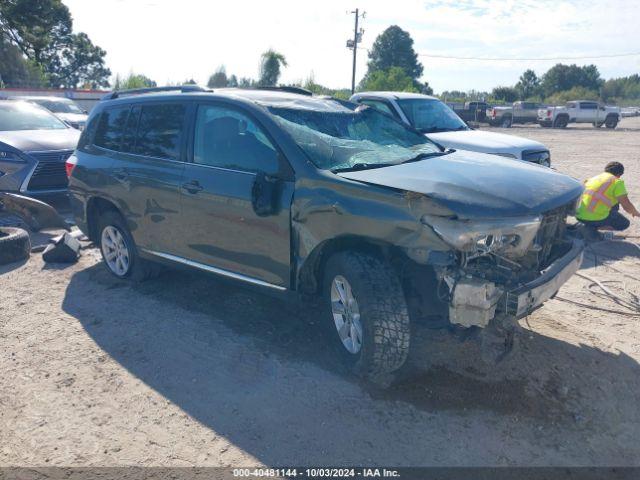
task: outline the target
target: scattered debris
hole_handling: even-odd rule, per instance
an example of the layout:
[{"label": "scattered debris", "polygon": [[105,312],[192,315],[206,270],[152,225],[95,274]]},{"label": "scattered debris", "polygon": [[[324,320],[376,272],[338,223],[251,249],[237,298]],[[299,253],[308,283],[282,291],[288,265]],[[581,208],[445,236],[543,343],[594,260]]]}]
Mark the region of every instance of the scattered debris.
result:
[{"label": "scattered debris", "polygon": [[42,255],[44,261],[51,263],[75,263],[80,255],[80,250],[81,246],[79,241],[75,237],[68,233],[64,233],[64,234],[52,240],[52,244],[46,247]]}]

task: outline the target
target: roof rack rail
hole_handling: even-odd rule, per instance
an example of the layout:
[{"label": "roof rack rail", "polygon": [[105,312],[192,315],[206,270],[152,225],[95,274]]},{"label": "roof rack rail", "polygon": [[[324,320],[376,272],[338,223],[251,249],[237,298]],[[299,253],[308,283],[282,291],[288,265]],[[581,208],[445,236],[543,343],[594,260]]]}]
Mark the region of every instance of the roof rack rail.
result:
[{"label": "roof rack rail", "polygon": [[141,88],[122,90],[117,90],[107,94],[100,99],[103,100],[110,100],[118,98],[122,96],[137,95],[141,94],[162,92],[169,91],[179,91],[184,93],[189,92],[202,92],[211,91],[197,85],[184,85],[180,86],[175,86],[155,87]]},{"label": "roof rack rail", "polygon": [[292,86],[256,86],[255,89],[258,90],[268,90],[281,91],[291,93],[299,94],[308,96],[312,96],[313,92],[304,88],[300,87]]}]

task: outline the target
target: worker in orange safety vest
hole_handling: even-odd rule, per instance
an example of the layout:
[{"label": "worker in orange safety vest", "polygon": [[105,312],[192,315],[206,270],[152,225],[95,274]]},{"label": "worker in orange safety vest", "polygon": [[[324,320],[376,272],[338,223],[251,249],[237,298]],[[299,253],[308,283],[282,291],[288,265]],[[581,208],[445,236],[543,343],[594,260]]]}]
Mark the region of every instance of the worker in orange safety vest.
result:
[{"label": "worker in orange safety vest", "polygon": [[623,231],[629,227],[631,221],[619,212],[620,204],[632,217],[639,217],[640,213],[629,199],[624,182],[621,178],[624,172],[624,167],[620,162],[612,161],[607,164],[603,173],[591,178],[585,182],[585,188],[576,212],[576,218],[584,224],[594,233],[598,230],[608,230]]}]

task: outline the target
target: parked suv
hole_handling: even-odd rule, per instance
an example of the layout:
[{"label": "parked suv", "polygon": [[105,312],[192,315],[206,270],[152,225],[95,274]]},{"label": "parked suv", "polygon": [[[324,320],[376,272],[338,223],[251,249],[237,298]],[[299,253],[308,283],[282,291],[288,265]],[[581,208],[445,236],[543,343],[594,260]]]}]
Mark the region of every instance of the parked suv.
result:
[{"label": "parked suv", "polygon": [[100,246],[105,265],[118,278],[144,279],[155,273],[154,262],[184,265],[281,294],[294,293],[304,298],[315,295],[322,300],[322,315],[338,349],[355,371],[374,379],[400,368],[409,352],[411,322],[440,320],[466,328],[504,325],[532,311],[553,295],[581,264],[583,244],[566,236],[565,223],[583,189],[578,181],[544,167],[466,151],[445,151],[415,130],[377,110],[343,101],[280,91],[224,89],[210,92],[191,87],[157,94],[146,90],[111,94],[93,110],[75,155],[69,160],[71,201],[78,227]]},{"label": "parked suv", "polygon": [[541,143],[517,136],[472,129],[448,106],[435,97],[420,94],[401,92],[361,92],[352,96],[351,101],[372,106],[415,128],[432,140],[445,147],[468,150],[476,152],[488,153],[509,158],[519,159],[546,166],[550,166],[551,159],[549,150]]}]

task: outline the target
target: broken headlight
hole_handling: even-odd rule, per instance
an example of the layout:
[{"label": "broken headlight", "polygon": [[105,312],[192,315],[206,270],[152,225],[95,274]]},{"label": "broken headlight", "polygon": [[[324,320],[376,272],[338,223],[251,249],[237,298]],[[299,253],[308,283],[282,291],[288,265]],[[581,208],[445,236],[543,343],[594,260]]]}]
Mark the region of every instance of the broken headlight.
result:
[{"label": "broken headlight", "polygon": [[541,220],[539,216],[509,218],[490,220],[464,220],[425,215],[422,219],[422,223],[430,228],[444,241],[455,249],[463,252],[480,254],[489,253],[496,253],[516,255],[523,255],[530,247],[539,228]]}]

